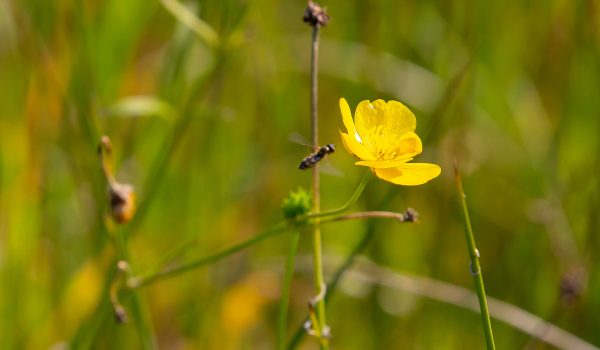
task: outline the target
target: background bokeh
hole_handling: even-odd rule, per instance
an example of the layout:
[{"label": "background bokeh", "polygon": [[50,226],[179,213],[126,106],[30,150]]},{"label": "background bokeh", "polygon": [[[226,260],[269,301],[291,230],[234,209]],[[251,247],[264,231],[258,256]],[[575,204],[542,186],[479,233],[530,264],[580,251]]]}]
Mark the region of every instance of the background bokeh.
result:
[{"label": "background bokeh", "polygon": [[[218,251],[282,220],[281,200],[297,186],[309,187],[309,175],[295,168],[309,150],[288,140],[291,133],[309,135],[309,29],[301,20],[306,1],[188,0],[184,5],[215,30],[228,47],[216,49],[205,32],[192,31],[157,1],[139,0],[0,0],[0,349],[135,349],[141,346],[134,324],[116,325],[105,292],[115,270],[111,222],[106,220],[106,190],[95,149],[102,133],[112,137],[117,180],[135,185],[141,215],[122,229],[130,235],[131,264],[137,273],[151,269],[170,249],[183,246],[174,259],[181,262]],[[596,0],[464,1],[329,0],[324,3],[333,20],[322,32],[320,71],[320,140],[341,145],[338,101],[343,95],[353,107],[362,99],[396,99],[409,105],[418,118],[417,132],[424,141],[424,153],[416,160],[440,163],[443,175],[421,187],[401,187],[373,179],[354,209],[402,211],[411,206],[420,213],[420,224],[401,224],[389,221],[355,221],[326,225],[323,230],[328,276],[368,233],[362,256],[395,273],[426,277],[473,289],[451,167],[457,158],[471,212],[488,294],[543,318],[594,345],[600,347],[600,192],[597,185],[600,168],[600,2]],[[290,237],[282,234],[213,265],[147,287],[141,292],[159,345],[165,349],[272,349],[283,264]],[[478,313],[377,283],[370,283],[348,276],[335,291],[327,312],[337,349],[482,349],[484,342]],[[348,200],[364,171],[353,165],[353,158],[341,148],[329,160],[344,176],[322,175],[322,207],[334,208]],[[302,236],[291,302],[289,334],[303,321],[313,292],[310,261],[310,235]],[[497,349],[553,349],[522,331],[493,319]],[[303,349],[317,348],[314,339],[303,339]]]}]

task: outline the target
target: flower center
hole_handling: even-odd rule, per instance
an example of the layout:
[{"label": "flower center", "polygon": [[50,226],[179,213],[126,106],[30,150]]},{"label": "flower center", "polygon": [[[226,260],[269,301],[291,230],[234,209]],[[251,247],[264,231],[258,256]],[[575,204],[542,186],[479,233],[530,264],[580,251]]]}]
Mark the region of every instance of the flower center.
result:
[{"label": "flower center", "polygon": [[396,143],[398,138],[395,134],[387,133],[382,124],[368,130],[362,139],[364,146],[371,151],[371,154],[378,160],[386,161],[395,159],[397,158]]}]

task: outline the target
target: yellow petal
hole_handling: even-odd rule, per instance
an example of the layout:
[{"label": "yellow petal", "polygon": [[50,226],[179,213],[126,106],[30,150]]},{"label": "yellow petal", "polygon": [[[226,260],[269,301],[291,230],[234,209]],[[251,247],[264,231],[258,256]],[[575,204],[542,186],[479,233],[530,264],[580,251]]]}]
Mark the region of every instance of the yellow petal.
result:
[{"label": "yellow petal", "polygon": [[355,127],[350,108],[347,102],[344,98],[340,98],[339,104],[340,108],[342,114],[343,122],[347,130],[348,134],[353,136],[357,133]]},{"label": "yellow petal", "polygon": [[360,135],[367,135],[369,131],[382,125],[387,135],[392,135],[399,136],[409,132],[413,132],[416,127],[416,119],[413,113],[405,106],[401,103],[396,101],[390,101],[386,103],[382,100],[378,100],[371,102],[367,100],[360,102],[356,108],[354,121],[356,129]]},{"label": "yellow petal", "polygon": [[347,151],[355,155],[359,158],[366,160],[373,160],[374,158],[364,147],[364,146],[357,141],[354,137],[352,137],[345,133],[340,133],[342,138],[343,143]]},{"label": "yellow petal", "polygon": [[441,173],[441,169],[437,164],[423,163],[406,163],[396,168],[383,168],[375,169],[376,175],[382,179],[399,185],[405,185],[410,186],[423,184],[436,177]]},{"label": "yellow petal", "polygon": [[392,100],[387,102],[388,116],[388,124],[386,124],[386,128],[390,128],[392,130],[396,130],[395,133],[402,134],[409,132],[414,132],[416,128],[416,118],[412,112],[403,104],[397,101]]},{"label": "yellow petal", "polygon": [[412,132],[408,132],[401,137],[395,150],[398,155],[396,158],[389,160],[365,160],[356,162],[355,165],[366,166],[373,168],[395,168],[413,159],[414,157],[422,152],[422,143],[418,135]]},{"label": "yellow petal", "polygon": [[416,156],[422,152],[422,144],[421,140],[418,135],[413,132],[408,132],[401,136],[397,146],[395,150],[398,155],[397,159],[404,159]]},{"label": "yellow petal", "polygon": [[400,159],[388,161],[380,160],[364,160],[355,162],[355,165],[371,167],[372,168],[395,168],[413,159],[414,158],[408,158],[404,159]]},{"label": "yellow petal", "polygon": [[377,100],[372,103],[368,100],[364,100],[359,103],[355,111],[355,121],[356,129],[360,135],[368,135],[370,130],[381,125],[385,125],[386,115],[386,104],[381,100]]}]

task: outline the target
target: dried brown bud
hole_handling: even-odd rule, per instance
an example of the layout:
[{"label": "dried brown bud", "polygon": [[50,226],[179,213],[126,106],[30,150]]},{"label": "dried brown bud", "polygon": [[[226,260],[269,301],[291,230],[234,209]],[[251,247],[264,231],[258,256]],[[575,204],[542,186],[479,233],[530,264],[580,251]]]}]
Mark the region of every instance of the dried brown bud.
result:
[{"label": "dried brown bud", "polygon": [[586,286],[587,278],[585,269],[582,267],[574,267],[565,272],[562,277],[560,283],[560,295],[563,302],[570,304],[576,301],[581,295],[584,291]]},{"label": "dried brown bud", "polygon": [[417,211],[412,208],[407,208],[405,212],[403,213],[404,217],[403,221],[406,222],[418,222],[418,219],[419,215]]},{"label": "dried brown bud", "polygon": [[329,15],[325,12],[327,11],[315,2],[308,0],[308,4],[303,17],[303,21],[308,24],[312,26],[316,26],[317,25],[322,26],[326,26],[330,19]]},{"label": "dried brown bud", "polygon": [[110,186],[109,190],[111,213],[114,220],[119,223],[128,223],[134,216],[136,207],[135,202],[135,192],[133,186],[126,184],[114,183]]}]

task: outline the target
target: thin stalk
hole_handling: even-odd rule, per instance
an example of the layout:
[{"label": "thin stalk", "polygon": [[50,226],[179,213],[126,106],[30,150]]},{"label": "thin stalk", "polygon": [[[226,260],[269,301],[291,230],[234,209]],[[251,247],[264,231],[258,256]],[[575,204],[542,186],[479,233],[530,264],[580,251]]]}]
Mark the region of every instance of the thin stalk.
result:
[{"label": "thin stalk", "polygon": [[[360,240],[354,247],[343,263],[334,273],[330,279],[328,285],[329,291],[325,297],[326,303],[332,298],[335,293],[340,280],[346,272],[352,265],[360,253],[364,251],[366,247],[370,244],[375,234],[375,223],[377,222],[372,220],[367,222],[367,230]],[[304,327],[305,319],[297,328],[287,346],[287,350],[292,350],[296,348],[306,334]],[[388,191],[387,194],[379,204],[378,207],[385,207],[394,198],[396,191]],[[365,177],[369,176],[371,174],[370,169]],[[363,177],[363,179],[365,186],[367,181]],[[322,223],[326,223],[325,219]]]},{"label": "thin stalk", "polygon": [[363,212],[356,212],[348,214],[335,216],[331,217],[321,220],[321,223],[335,222],[340,221],[355,220],[375,218],[381,218],[394,219],[400,222],[413,222],[405,213],[401,213],[385,211],[367,211]]},{"label": "thin stalk", "polygon": [[[152,327],[149,317],[145,302],[144,304],[137,293],[131,293],[131,309],[132,317],[137,328],[141,339],[142,345],[144,349],[158,349],[158,346],[153,334]],[[131,277],[133,272],[129,258],[129,255],[124,236],[122,231],[117,231],[114,236],[115,238],[115,245],[119,259],[128,262],[129,267],[125,272],[127,277]]]},{"label": "thin stalk", "polygon": [[150,274],[145,276],[128,278],[127,287],[130,290],[134,290],[140,288],[167,278],[173,277],[193,269],[210,264],[244,249],[268,238],[285,232],[290,228],[286,223],[281,223],[269,229],[265,230],[253,237],[247,240],[213,255],[211,255],[176,266],[162,270],[156,273]]},{"label": "thin stalk", "polygon": [[[329,293],[326,294],[325,299],[328,302],[334,294],[333,294],[336,289],[339,282],[344,274],[352,265],[359,254],[368,246],[374,235],[374,231],[372,227],[366,232],[358,243],[353,249],[344,262],[335,272],[328,283],[329,287]],[[297,328],[287,346],[287,350],[291,350],[295,349],[306,334],[304,327],[305,319]]]},{"label": "thin stalk", "polygon": [[455,176],[458,195],[462,211],[464,222],[464,230],[466,243],[470,261],[470,271],[473,277],[481,314],[481,318],[487,347],[488,350],[494,350],[495,346],[488,307],[484,286],[483,278],[479,260],[480,254],[476,247],[475,241],[468,211],[466,200],[466,196],[464,192],[461,179],[456,164],[455,165]]},{"label": "thin stalk", "polygon": [[365,173],[358,186],[350,199],[342,206],[336,209],[326,211],[322,212],[314,212],[303,217],[299,218],[299,220],[304,219],[309,219],[325,217],[334,215],[342,213],[349,209],[357,200],[360,196],[372,176],[372,172],[369,168]]},{"label": "thin stalk", "polygon": [[300,235],[300,231],[298,228],[292,235],[290,246],[286,261],[285,272],[279,306],[279,314],[277,328],[277,349],[281,350],[285,349],[285,336],[287,328],[287,320],[291,285],[293,277],[295,261]]},{"label": "thin stalk", "polygon": [[[317,150],[319,146],[318,141],[318,66],[319,38],[320,26],[316,24],[312,26],[311,53],[310,67],[311,87],[310,99],[311,119],[311,139],[314,150]],[[322,251],[321,232],[318,217],[314,221],[312,236],[313,248],[314,283],[317,296],[321,295],[326,287],[324,282],[322,260]],[[320,212],[320,191],[319,164],[312,168],[312,184],[313,212]],[[312,325],[316,328],[318,335],[322,336],[326,326],[326,316],[324,299],[316,301],[316,310],[318,325]],[[321,349],[328,349],[328,341],[323,337],[319,337]]]},{"label": "thin stalk", "polygon": [[[220,260],[258,243],[270,237],[281,234],[287,231],[290,227],[287,222],[283,222],[276,225],[269,229],[265,230],[249,239],[215,254],[190,261],[186,263],[157,271],[158,267],[154,267],[144,276],[128,278],[126,285],[129,290],[137,289],[162,280],[167,279]],[[355,214],[342,215],[330,217],[320,222],[322,224],[346,220],[372,218],[393,218],[402,221],[402,214],[389,212],[360,212]],[[186,247],[178,247],[160,260],[165,263],[169,263],[169,257],[174,256],[175,252],[180,252]],[[298,230],[304,226],[312,226],[312,223],[296,223]]]}]

